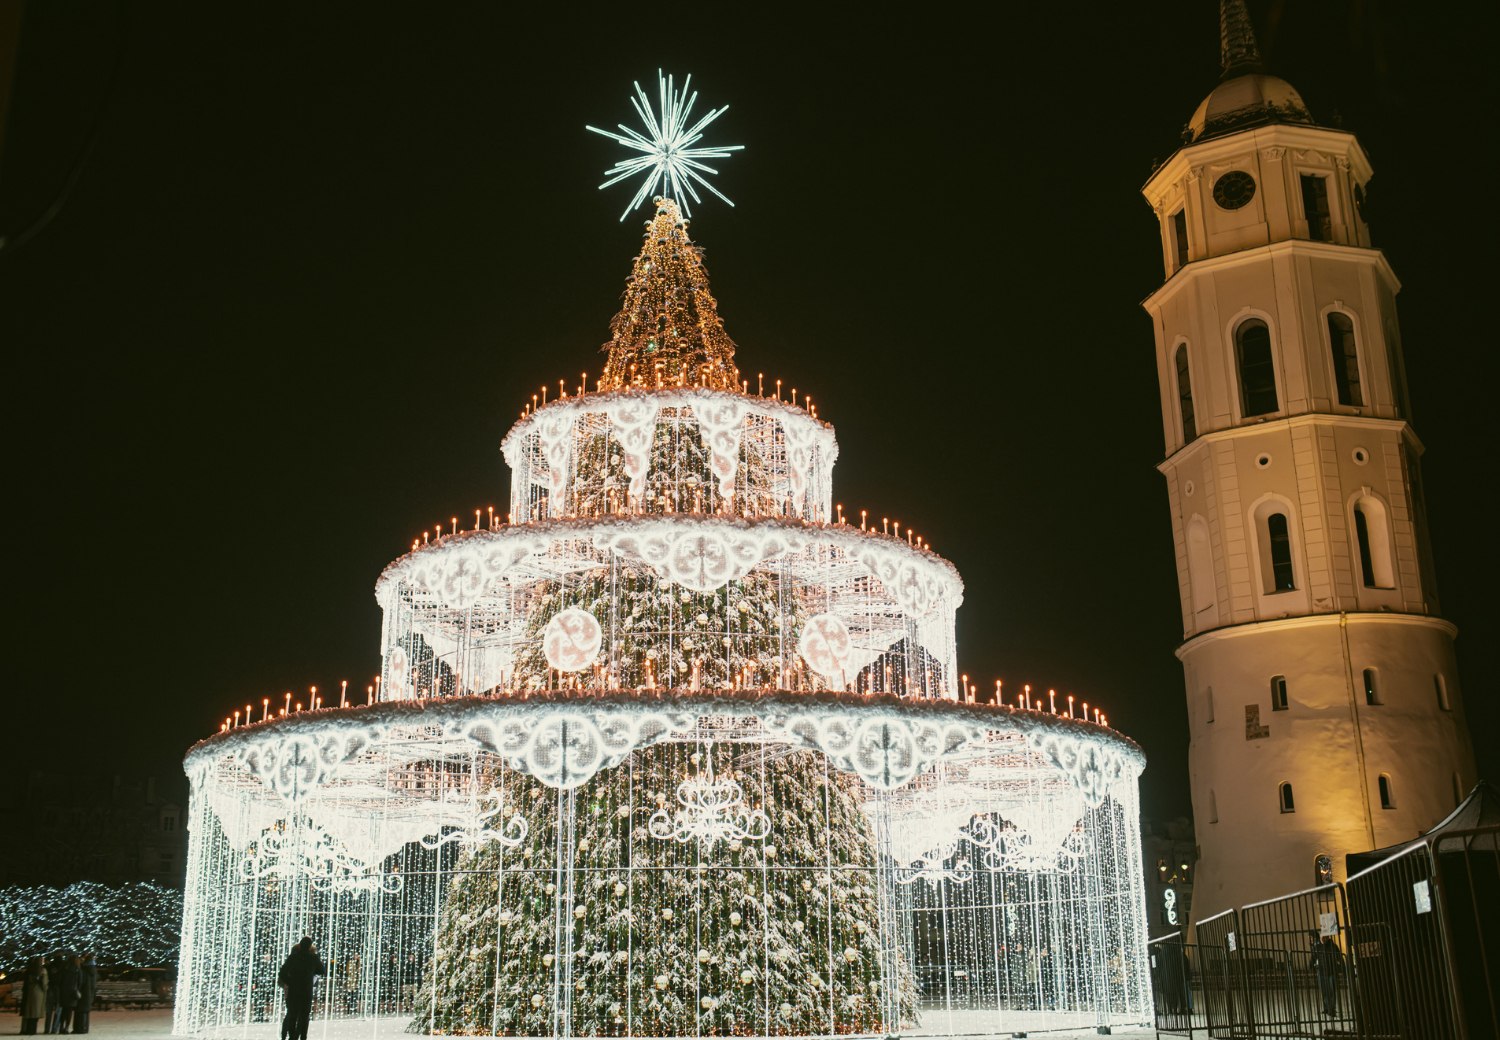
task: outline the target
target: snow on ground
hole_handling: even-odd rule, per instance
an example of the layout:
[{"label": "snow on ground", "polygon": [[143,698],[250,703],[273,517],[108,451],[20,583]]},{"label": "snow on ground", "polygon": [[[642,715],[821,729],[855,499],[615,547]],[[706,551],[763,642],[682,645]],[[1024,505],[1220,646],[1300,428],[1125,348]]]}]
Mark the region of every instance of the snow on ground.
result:
[{"label": "snow on ground", "polygon": [[[98,1011],[92,1015],[90,1035],[108,1038],[163,1039],[171,1036],[172,1015],[169,1010],[147,1011]],[[344,1021],[313,1021],[308,1040],[404,1040],[406,1019],[389,1018],[376,1022],[368,1020]],[[218,1034],[223,1037],[244,1038],[248,1040],[276,1040],[279,1031],[275,1023],[256,1023]],[[1032,1035],[1058,1040],[1080,1040],[1097,1036],[1093,1027],[1056,1032],[1033,1031]],[[1112,1035],[1139,1038],[1154,1037],[1154,1031],[1148,1028],[1116,1026]],[[12,1035],[19,1031],[20,1018],[11,1017],[2,1033]],[[947,1035],[975,1035],[966,1028],[972,1024],[954,1022],[955,1032]],[[925,1030],[916,1035],[931,1037],[945,1035],[939,1032]],[[1007,1030],[1025,1027],[1021,1023],[1007,1021]],[[985,1028],[976,1021],[971,1027]]]}]

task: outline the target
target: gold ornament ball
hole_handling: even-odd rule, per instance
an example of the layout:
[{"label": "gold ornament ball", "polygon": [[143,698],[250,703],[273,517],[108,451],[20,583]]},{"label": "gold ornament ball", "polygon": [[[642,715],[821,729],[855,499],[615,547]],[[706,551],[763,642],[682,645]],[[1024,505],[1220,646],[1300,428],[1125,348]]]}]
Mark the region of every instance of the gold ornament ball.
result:
[{"label": "gold ornament ball", "polygon": [[534,994],[531,999],[531,1004],[533,1008],[541,1008],[545,1002],[542,994]]},{"label": "gold ornament ball", "polygon": [[658,975],[653,980],[656,988],[659,990],[665,990],[669,983],[669,977],[666,975]]},{"label": "gold ornament ball", "polygon": [[729,916],[730,923],[734,926],[739,926],[744,918],[737,912],[732,912]]}]

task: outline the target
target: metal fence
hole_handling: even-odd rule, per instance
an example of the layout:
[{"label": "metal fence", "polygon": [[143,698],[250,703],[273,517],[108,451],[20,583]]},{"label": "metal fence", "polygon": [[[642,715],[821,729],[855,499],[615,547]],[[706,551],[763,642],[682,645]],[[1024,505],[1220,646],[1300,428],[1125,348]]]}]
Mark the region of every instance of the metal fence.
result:
[{"label": "metal fence", "polygon": [[1351,943],[1359,970],[1359,1001],[1362,1037],[1400,1037],[1407,1040],[1491,1040],[1500,1034],[1496,992],[1500,979],[1500,827],[1446,834],[1429,843],[1416,844],[1350,878]]},{"label": "metal fence", "polygon": [[1332,884],[1219,914],[1198,923],[1194,943],[1177,932],[1150,942],[1150,967],[1158,1035],[1223,1039],[1336,1037],[1366,1040],[1500,1040],[1500,826],[1435,835],[1351,877],[1346,886]]}]

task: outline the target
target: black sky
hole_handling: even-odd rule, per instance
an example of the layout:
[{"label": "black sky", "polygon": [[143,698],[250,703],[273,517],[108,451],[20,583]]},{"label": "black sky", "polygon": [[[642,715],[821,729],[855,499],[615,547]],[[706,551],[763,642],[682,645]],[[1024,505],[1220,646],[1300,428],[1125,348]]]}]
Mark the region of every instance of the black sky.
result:
[{"label": "black sky", "polygon": [[[959,662],[972,676],[1076,691],[1147,748],[1147,812],[1188,812],[1180,638],[1150,324],[1138,302],[1162,281],[1159,237],[1139,188],[1218,75],[1215,3],[1004,5],[1005,21],[979,19],[973,5],[907,5],[885,16],[866,6],[110,4],[50,0],[27,5],[0,182],[0,231],[15,237],[55,200],[82,150],[88,159],[57,218],[21,246],[0,249],[0,343],[7,357],[11,535],[10,763],[169,769],[238,702],[374,674],[380,628],[372,582],[420,529],[507,498],[498,441],[539,383],[594,370],[646,215],[616,222],[628,194],[594,190],[616,150],[582,126],[627,121],[630,80],[691,71],[706,103],[731,103],[716,139],[747,144],[718,182],[738,206],[703,205],[693,226],[742,365],[812,393],[840,436],[836,499],[916,526],[965,576]],[[1460,625],[1460,672],[1483,773],[1498,775],[1487,653],[1495,639],[1493,360],[1493,15],[1390,2],[1251,3],[1273,69],[1298,86],[1317,116],[1357,132],[1375,164],[1372,231],[1406,286],[1399,300],[1445,615]]]}]

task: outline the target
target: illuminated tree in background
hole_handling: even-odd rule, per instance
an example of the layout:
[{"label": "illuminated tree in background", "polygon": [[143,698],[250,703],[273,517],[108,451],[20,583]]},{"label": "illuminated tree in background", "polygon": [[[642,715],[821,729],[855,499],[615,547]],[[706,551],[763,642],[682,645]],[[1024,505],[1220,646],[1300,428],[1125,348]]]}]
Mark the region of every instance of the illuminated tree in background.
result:
[{"label": "illuminated tree in background", "polygon": [[147,881],[112,887],[95,882],[79,882],[61,889],[42,886],[0,888],[0,963],[19,966],[32,956],[50,954],[58,951],[93,952],[102,965],[150,966],[176,965],[182,912],[182,892]]},{"label": "illuminated tree in background", "polygon": [[608,355],[599,390],[677,385],[700,386],[723,390],[739,390],[739,372],[734,363],[734,344],[723,328],[699,249],[687,238],[687,224],[672,201],[663,199],[648,226],[643,249],[637,257],[624,294],[622,308],[611,321],[612,340],[603,347]]},{"label": "illuminated tree in background", "polygon": [[[572,989],[570,1030],[578,1035],[658,1034],[867,1032],[883,1028],[875,841],[854,778],[831,771],[821,755],[755,743],[704,740],[645,748],[566,795],[509,770],[488,778],[504,799],[503,817],[516,811],[533,825],[519,848],[493,840],[460,856],[440,912],[435,959],[418,997],[413,1031],[547,1035],[559,1027],[558,988]],[[626,566],[538,587],[512,681],[515,689],[545,689],[556,684],[542,648],[547,621],[570,607],[621,619],[610,657],[620,663],[610,686],[711,689],[772,684],[785,646],[795,646],[801,611],[780,601],[796,591],[759,569],[710,593],[694,592],[665,581],[648,568]],[[734,346],[723,330],[699,255],[672,203],[663,201],[651,223],[614,328],[603,389],[672,382],[735,390]],[[676,839],[652,832],[651,818],[681,808],[680,784],[705,780],[710,763],[716,780],[743,780],[771,812],[769,835]],[[682,493],[682,474],[706,473],[709,452],[693,423],[658,422],[648,467],[647,497]],[[600,436],[580,453],[578,482],[602,495],[624,486],[608,439]],[[558,870],[557,820],[572,817],[572,893],[559,895],[568,873]],[[903,961],[898,1005],[904,1021],[914,1018],[915,986]],[[557,929],[571,928],[572,964],[558,963]],[[765,463],[747,445],[738,463],[752,469]],[[723,507],[711,488],[703,488],[700,506]]]}]

